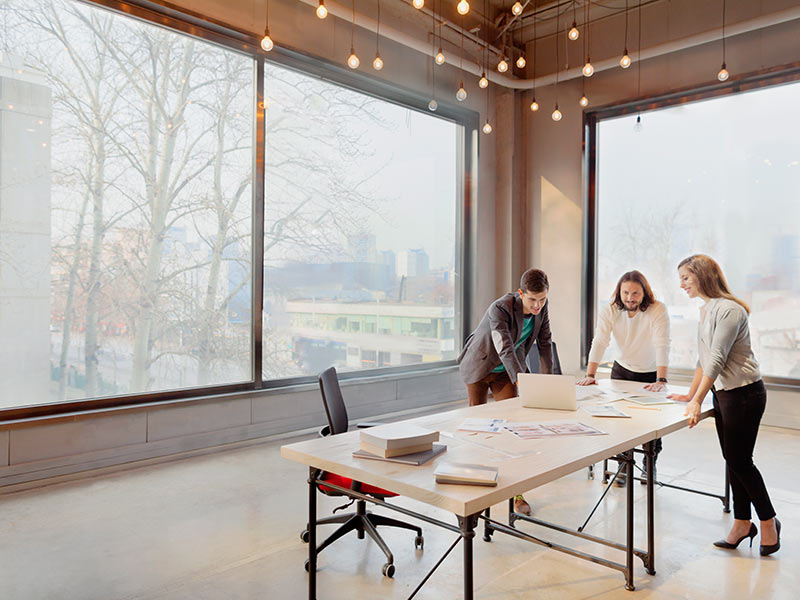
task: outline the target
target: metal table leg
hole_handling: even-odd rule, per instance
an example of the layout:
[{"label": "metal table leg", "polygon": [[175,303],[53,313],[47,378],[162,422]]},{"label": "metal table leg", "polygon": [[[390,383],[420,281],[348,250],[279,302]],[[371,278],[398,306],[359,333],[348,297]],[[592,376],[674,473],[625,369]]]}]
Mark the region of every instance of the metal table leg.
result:
[{"label": "metal table leg", "polygon": [[473,541],[475,534],[474,530],[477,525],[479,514],[463,517],[459,516],[458,519],[461,537],[463,541],[463,587],[464,591],[463,596],[464,600],[473,600],[474,596],[473,569]]},{"label": "metal table leg", "polygon": [[626,539],[626,567],[625,576],[626,582],[625,586],[626,590],[632,591],[636,589],[633,582],[633,575],[634,567],[633,563],[634,557],[634,504],[633,481],[634,468],[633,465],[633,452],[632,450],[625,453],[627,478],[626,486],[627,496],[627,516]]},{"label": "metal table leg", "polygon": [[655,575],[655,552],[654,511],[655,467],[656,455],[655,448],[656,440],[645,443],[645,454],[647,458],[647,485],[646,489],[647,497],[647,558],[645,562],[645,566],[646,572],[650,575]]},{"label": "metal table leg", "polygon": [[308,508],[309,512],[308,519],[308,530],[309,534],[308,545],[309,549],[308,566],[308,596],[309,600],[316,600],[316,571],[317,563],[316,540],[316,519],[317,513],[316,498],[317,485],[316,478],[318,474],[318,470],[311,467],[308,481],[309,487]]}]

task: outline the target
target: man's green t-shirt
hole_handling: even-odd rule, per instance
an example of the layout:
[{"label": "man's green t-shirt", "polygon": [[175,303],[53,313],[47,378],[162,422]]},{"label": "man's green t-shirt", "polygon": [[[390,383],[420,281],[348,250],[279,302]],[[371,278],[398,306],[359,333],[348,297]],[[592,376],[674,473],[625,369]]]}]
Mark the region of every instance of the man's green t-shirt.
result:
[{"label": "man's green t-shirt", "polygon": [[[534,315],[528,315],[524,317],[522,334],[515,346],[515,351],[523,344],[532,333],[534,324]],[[501,373],[505,371],[505,368],[502,362],[499,366],[493,369],[492,373]]]}]

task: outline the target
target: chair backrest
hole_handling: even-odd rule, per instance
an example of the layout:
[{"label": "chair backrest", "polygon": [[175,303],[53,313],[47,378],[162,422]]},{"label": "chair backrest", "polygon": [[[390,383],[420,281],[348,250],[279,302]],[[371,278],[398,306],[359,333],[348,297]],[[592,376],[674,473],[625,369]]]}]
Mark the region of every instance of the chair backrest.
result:
[{"label": "chair backrest", "polygon": [[[526,362],[530,373],[540,373],[540,367],[538,346],[537,344],[533,344],[526,358]],[[562,375],[562,371],[558,355],[556,343],[551,341],[553,364],[552,374]]]},{"label": "chair backrest", "polygon": [[348,417],[336,371],[334,367],[330,367],[321,373],[318,378],[321,393],[330,429],[330,433],[333,435],[346,432],[348,429]]}]

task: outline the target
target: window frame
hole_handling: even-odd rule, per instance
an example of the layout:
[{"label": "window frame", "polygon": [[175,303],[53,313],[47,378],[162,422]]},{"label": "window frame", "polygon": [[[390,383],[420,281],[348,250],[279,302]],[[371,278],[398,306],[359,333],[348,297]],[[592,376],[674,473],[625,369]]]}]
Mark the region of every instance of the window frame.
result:
[{"label": "window frame", "polygon": [[[598,200],[597,196],[598,142],[598,124],[605,119],[657,110],[664,108],[727,96],[734,94],[787,84],[800,82],[800,61],[757,71],[733,78],[724,83],[714,83],[680,89],[666,94],[610,104],[585,111],[583,118],[583,158],[582,162],[584,222],[583,274],[584,290],[581,319],[581,368],[585,369],[588,364],[588,355],[594,333],[596,308],[598,236],[597,226]],[[786,377],[764,376],[763,380],[770,389],[800,391],[800,379]],[[694,369],[669,367],[670,374],[688,378],[692,377]]]},{"label": "window frame", "polygon": [[[0,424],[48,417],[148,405],[180,402],[219,397],[255,394],[262,391],[316,383],[314,375],[267,380],[262,379],[264,187],[265,153],[264,64],[268,62],[413,110],[429,114],[427,96],[414,91],[346,68],[330,61],[277,45],[268,55],[260,49],[260,36],[189,10],[147,0],[70,0],[158,26],[248,56],[253,60],[254,84],[254,139],[252,179],[252,286],[251,379],[244,382],[91,398],[60,402],[48,402],[0,409]],[[475,220],[473,215],[478,186],[478,138],[479,116],[477,112],[441,102],[435,116],[459,124],[457,166],[460,179],[457,186],[455,307],[458,348],[468,333],[474,288],[474,280],[471,267],[474,263]],[[384,367],[340,373],[340,380],[352,380],[430,371],[457,365],[454,359],[413,365]]]}]

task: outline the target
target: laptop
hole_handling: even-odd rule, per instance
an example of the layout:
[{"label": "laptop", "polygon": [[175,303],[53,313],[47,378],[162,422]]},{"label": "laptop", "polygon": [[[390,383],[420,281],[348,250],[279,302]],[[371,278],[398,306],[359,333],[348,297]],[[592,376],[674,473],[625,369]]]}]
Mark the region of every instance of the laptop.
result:
[{"label": "laptop", "polygon": [[518,389],[523,407],[532,408],[566,410],[577,410],[575,382],[575,376],[543,374],[520,373],[518,377]]}]

